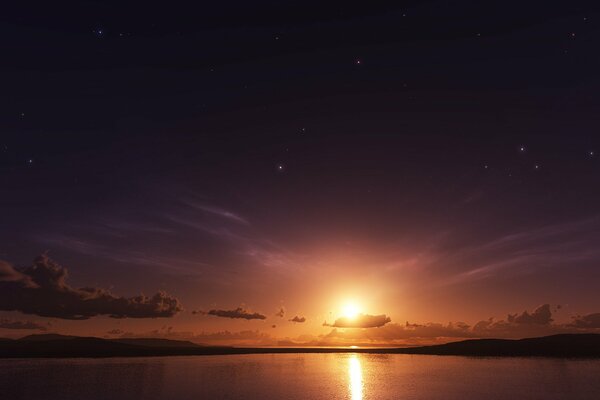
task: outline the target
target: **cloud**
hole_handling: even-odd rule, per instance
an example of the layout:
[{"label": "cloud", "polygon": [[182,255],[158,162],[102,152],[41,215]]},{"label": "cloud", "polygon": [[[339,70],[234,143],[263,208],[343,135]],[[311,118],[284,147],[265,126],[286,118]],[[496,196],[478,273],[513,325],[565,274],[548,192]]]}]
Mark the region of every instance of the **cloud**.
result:
[{"label": "cloud", "polygon": [[368,328],[381,327],[392,321],[389,317],[384,314],[378,315],[359,314],[355,318],[351,318],[343,317],[336,319],[333,324],[327,324],[326,322],[322,325],[327,326],[343,328]]},{"label": "cloud", "polygon": [[302,261],[305,257],[290,251],[269,239],[265,237],[259,232],[255,231],[250,225],[245,226],[239,224],[222,226],[224,224],[192,218],[187,214],[170,214],[166,216],[171,222],[200,231],[213,237],[227,245],[231,246],[233,255],[234,253],[253,260],[266,267],[277,268],[280,273],[283,268],[300,268]]},{"label": "cloud", "polygon": [[508,315],[508,322],[520,324],[529,324],[548,325],[553,321],[552,317],[552,313],[549,304],[544,304],[536,309],[533,313],[530,314],[526,311],[519,315]]},{"label": "cloud", "polygon": [[225,209],[214,206],[203,204],[189,200],[184,202],[189,206],[195,208],[204,212],[210,214],[237,222],[242,224],[249,225],[249,223],[246,219],[235,213]]},{"label": "cloud", "polygon": [[306,319],[305,317],[294,316],[291,320],[290,318],[289,321],[297,323],[303,323],[307,320]]},{"label": "cloud", "polygon": [[[579,332],[598,332],[600,328],[600,313],[595,313],[582,316],[575,316],[570,323],[555,323],[553,319],[553,309],[548,303],[536,308],[533,312],[525,311],[520,313],[510,314],[504,319],[497,319],[491,318],[479,321],[472,325],[463,322],[435,323],[416,324],[407,322],[403,324],[390,323],[377,329],[334,329],[329,333],[317,338],[313,338],[311,342],[303,345],[405,345],[425,345],[472,338],[509,338],[514,339],[528,337],[546,336],[555,334]],[[339,319],[335,324],[329,325],[338,328],[348,328],[343,324],[338,324]]]},{"label": "cloud", "polygon": [[285,312],[286,312],[284,307],[282,305],[279,310],[275,315],[276,316],[282,318],[285,316]]},{"label": "cloud", "polygon": [[4,261],[0,260],[0,282],[14,282],[18,283],[23,286],[29,288],[36,288],[39,286],[32,281],[31,277],[17,270],[10,264]]},{"label": "cloud", "polygon": [[209,315],[226,318],[237,319],[243,319],[250,320],[255,319],[262,320],[267,319],[265,315],[247,310],[242,307],[239,307],[234,310],[225,310],[213,309],[206,312],[199,312],[204,314]]},{"label": "cloud", "polygon": [[571,323],[567,324],[567,326],[577,328],[600,329],[600,313],[594,313],[582,316],[578,315],[574,317]]},{"label": "cloud", "polygon": [[9,311],[19,311],[23,313],[49,317],[77,320],[82,320],[101,315],[107,315],[113,318],[146,318],[171,317],[183,309],[179,300],[161,291],[150,297],[142,295],[128,298],[116,296],[107,290],[93,287],[74,288],[67,284],[68,273],[67,269],[54,262],[44,254],[35,259],[32,266],[22,269],[17,269],[5,262],[0,262],[0,310]]},{"label": "cloud", "polygon": [[564,333],[565,329],[565,325],[553,324],[552,311],[549,304],[545,304],[538,307],[531,313],[524,311],[520,314],[509,314],[505,320],[497,320],[491,318],[477,322],[471,330],[475,337],[493,337],[510,338],[530,336],[547,335],[557,333]]},{"label": "cloud", "polygon": [[0,328],[5,329],[12,329],[35,330],[47,331],[47,326],[31,321],[25,321],[5,319],[0,319]]},{"label": "cloud", "polygon": [[440,244],[431,251],[438,256],[428,267],[448,270],[447,266],[456,269],[451,276],[442,275],[438,284],[442,286],[460,284],[471,281],[488,279],[500,274],[508,274],[513,275],[524,269],[534,272],[550,266],[563,266],[570,265],[575,267],[593,262],[597,263],[600,258],[600,250],[596,244],[596,237],[592,232],[597,232],[600,227],[600,214],[586,219],[537,227],[523,227],[519,230],[507,233],[491,239],[482,234],[481,238],[473,238],[472,245],[458,247],[450,241]]}]

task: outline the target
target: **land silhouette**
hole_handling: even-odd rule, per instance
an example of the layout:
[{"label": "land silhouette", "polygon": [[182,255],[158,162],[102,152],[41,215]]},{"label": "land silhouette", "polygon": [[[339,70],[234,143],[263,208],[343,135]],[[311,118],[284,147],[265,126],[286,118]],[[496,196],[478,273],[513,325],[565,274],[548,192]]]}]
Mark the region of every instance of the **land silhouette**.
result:
[{"label": "land silhouette", "polygon": [[482,357],[523,357],[527,356],[546,357],[573,357],[600,358],[600,334],[566,334],[514,340],[506,339],[475,339],[428,346],[401,348],[359,348],[271,347],[241,347],[207,346],[187,341],[149,338],[106,339],[94,337],[83,337],[52,334],[29,335],[19,339],[0,339],[0,358],[55,358],[78,357],[127,357],[203,355],[262,354],[295,353],[344,353],[349,352],[360,353],[469,356]]}]

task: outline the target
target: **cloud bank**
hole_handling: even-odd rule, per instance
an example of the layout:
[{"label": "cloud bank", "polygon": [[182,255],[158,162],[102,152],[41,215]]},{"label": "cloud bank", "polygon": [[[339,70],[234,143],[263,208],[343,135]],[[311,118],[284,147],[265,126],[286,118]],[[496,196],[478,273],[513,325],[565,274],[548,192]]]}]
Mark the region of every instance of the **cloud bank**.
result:
[{"label": "cloud bank", "polygon": [[128,298],[117,296],[104,289],[91,287],[77,288],[72,287],[67,283],[68,273],[67,269],[54,262],[44,254],[35,259],[32,266],[22,269],[18,269],[6,262],[0,260],[0,310],[7,311],[19,311],[26,314],[33,314],[41,316],[75,320],[82,320],[101,315],[106,315],[113,318],[146,318],[171,317],[183,309],[178,299],[160,291],[150,297],[142,295]]},{"label": "cloud bank", "polygon": [[573,321],[567,325],[570,327],[586,329],[600,329],[600,313],[594,313],[588,315],[580,316],[580,315],[573,317]]},{"label": "cloud bank", "polygon": [[305,317],[295,316],[291,319],[289,319],[289,321],[297,323],[303,323],[307,320],[306,319]]},{"label": "cloud bank", "polygon": [[360,314],[353,318],[343,317],[336,319],[333,324],[329,324],[325,322],[323,325],[327,326],[343,328],[370,328],[381,327],[390,322],[391,322],[391,318],[384,314],[378,315]]},{"label": "cloud bank", "polygon": [[386,344],[391,345],[421,345],[475,338],[518,338],[542,336],[564,333],[588,333],[600,331],[600,313],[574,316],[571,322],[562,324],[554,323],[552,310],[550,304],[545,304],[536,308],[533,312],[525,311],[519,314],[508,314],[506,318],[497,320],[493,318],[482,320],[472,325],[462,322],[413,324],[408,322],[404,324],[391,323],[374,330],[364,329],[337,329],[357,326],[345,326],[346,319],[327,326],[332,326],[336,329],[325,335],[313,338],[311,345],[355,344],[360,345]]},{"label": "cloud bank", "polygon": [[275,337],[272,325],[264,326],[270,332],[257,330],[205,332],[179,331],[172,326],[164,326],[156,330],[135,333],[116,329],[106,332],[110,336],[124,338],[139,337],[146,338],[150,337],[183,340],[208,345],[261,346],[285,346],[289,347],[300,346],[396,346],[400,347],[436,344],[475,338],[517,338],[541,336],[562,333],[600,333],[600,313],[574,316],[570,322],[558,324],[553,321],[553,307],[545,304],[532,311],[525,311],[515,314],[509,314],[503,319],[489,319],[480,321],[472,325],[462,322],[416,324],[412,323],[387,323],[377,329],[347,329],[335,327],[322,334],[303,334],[296,336]]},{"label": "cloud bank", "polygon": [[6,319],[0,319],[0,328],[3,329],[29,330],[37,330],[46,331],[48,326],[31,321],[26,321]]},{"label": "cloud bank", "polygon": [[213,309],[203,314],[209,315],[226,318],[237,319],[242,319],[251,320],[255,319],[260,320],[265,320],[267,317],[264,315],[256,312],[252,312],[242,307],[239,307],[234,310],[227,310]]}]

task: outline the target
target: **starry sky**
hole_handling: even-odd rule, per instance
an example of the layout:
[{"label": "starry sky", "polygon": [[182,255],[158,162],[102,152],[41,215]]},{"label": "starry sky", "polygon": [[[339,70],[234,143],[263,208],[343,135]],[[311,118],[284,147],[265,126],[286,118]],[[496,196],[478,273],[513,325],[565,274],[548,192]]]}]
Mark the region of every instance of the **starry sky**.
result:
[{"label": "starry sky", "polygon": [[[434,1],[316,2],[310,1],[202,2],[20,2],[4,6],[0,17],[1,81],[0,144],[0,336],[14,337],[43,332],[105,336],[150,336],[188,339],[204,343],[251,345],[414,344],[472,337],[510,337],[600,329],[600,118],[600,5],[590,1]],[[350,318],[342,312],[349,302],[357,306],[359,317]]]}]

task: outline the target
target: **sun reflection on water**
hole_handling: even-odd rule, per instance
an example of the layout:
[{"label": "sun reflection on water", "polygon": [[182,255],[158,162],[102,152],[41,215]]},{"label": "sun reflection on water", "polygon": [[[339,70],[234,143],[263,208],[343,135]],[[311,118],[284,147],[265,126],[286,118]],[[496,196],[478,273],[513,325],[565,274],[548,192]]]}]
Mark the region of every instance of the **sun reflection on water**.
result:
[{"label": "sun reflection on water", "polygon": [[352,400],[363,400],[363,382],[362,369],[360,361],[357,355],[354,354],[349,357],[349,385],[350,395]]}]

